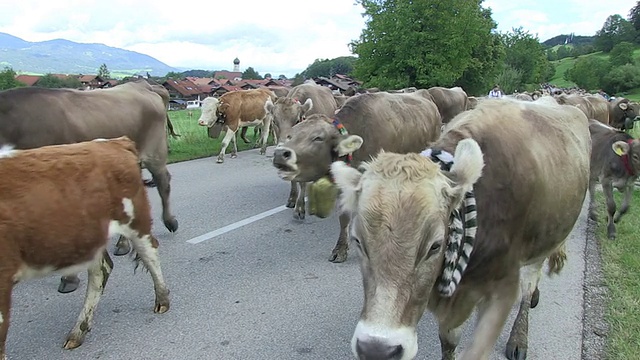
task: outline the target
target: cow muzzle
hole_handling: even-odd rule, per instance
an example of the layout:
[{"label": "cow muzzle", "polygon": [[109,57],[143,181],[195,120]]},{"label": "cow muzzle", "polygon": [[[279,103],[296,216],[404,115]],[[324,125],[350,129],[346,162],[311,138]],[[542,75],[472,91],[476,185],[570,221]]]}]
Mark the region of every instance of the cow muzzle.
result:
[{"label": "cow muzzle", "polygon": [[378,325],[370,324],[360,321],[357,326],[351,342],[352,352],[356,359],[362,360],[366,359],[389,360],[407,360],[414,359],[417,353],[417,337],[414,330],[408,328],[404,328],[393,329]]},{"label": "cow muzzle", "polygon": [[297,165],[297,159],[296,154],[294,150],[280,145],[278,145],[274,151],[273,165],[278,169],[278,175],[284,180],[290,181],[294,180],[299,173],[299,169]]}]

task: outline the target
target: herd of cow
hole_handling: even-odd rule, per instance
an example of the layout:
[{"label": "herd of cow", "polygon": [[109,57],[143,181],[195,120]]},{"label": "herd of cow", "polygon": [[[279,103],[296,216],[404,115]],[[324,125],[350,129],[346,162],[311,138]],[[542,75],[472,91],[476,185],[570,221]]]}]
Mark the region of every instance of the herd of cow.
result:
[{"label": "herd of cow", "polygon": [[[298,219],[306,218],[306,186],[326,177],[340,190],[338,210],[340,233],[329,260],[345,262],[350,244],[359,255],[365,296],[362,311],[351,342],[353,355],[360,359],[413,359],[418,351],[416,325],[427,309],[437,317],[443,359],[454,359],[462,326],[476,308],[478,320],[471,344],[461,355],[462,360],[489,358],[514,303],[521,302],[507,345],[507,359],[526,359],[529,309],[536,306],[540,297],[538,286],[544,262],[548,260],[549,274],[560,272],[566,259],[565,242],[578,217],[587,194],[600,182],[606,196],[609,238],[616,238],[615,224],[628,209],[635,180],[640,172],[640,142],[623,131],[639,119],[640,106],[621,97],[612,102],[590,95],[513,96],[500,99],[470,97],[460,88],[434,88],[364,93],[348,97],[334,95],[327,87],[304,83],[279,96],[267,89],[233,91],[204,101],[199,124],[208,127],[212,138],[226,130],[218,162],[222,164],[228,144],[233,141],[232,157],[237,157],[236,132],[256,125],[262,133],[256,143],[265,155],[269,133],[273,133],[276,144],[272,163],[280,177],[292,184],[287,204]],[[12,289],[17,282],[57,272],[63,275],[59,292],[69,292],[78,288],[77,272],[88,268],[87,296],[77,321],[64,343],[66,350],[80,346],[91,327],[94,311],[113,266],[107,248],[110,236],[120,234],[115,253],[122,256],[132,250],[153,278],[156,296],[154,312],[165,313],[171,305],[157,254],[158,243],[151,233],[151,212],[141,168],[149,169],[162,201],[162,218],[168,231],[177,231],[178,223],[170,208],[170,175],[167,169],[167,129],[175,137],[167,112],[169,96],[164,87],[138,81],[98,90],[20,88],[0,92],[0,262],[0,360],[5,359]],[[625,192],[624,200],[617,212],[612,188]],[[595,219],[595,206],[591,204],[591,217]]]}]

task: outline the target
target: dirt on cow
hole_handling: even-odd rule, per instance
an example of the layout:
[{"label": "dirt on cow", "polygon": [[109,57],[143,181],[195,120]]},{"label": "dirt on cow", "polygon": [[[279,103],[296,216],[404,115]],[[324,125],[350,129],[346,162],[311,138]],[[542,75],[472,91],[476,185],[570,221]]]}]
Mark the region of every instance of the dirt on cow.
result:
[{"label": "dirt on cow", "polygon": [[[207,128],[199,125],[197,122],[201,113],[200,109],[192,109],[188,110],[183,110],[169,111],[169,116],[176,132],[180,137],[175,138],[169,137],[170,150],[168,162],[172,163],[206,157],[217,156],[220,151],[223,133],[216,139],[209,138],[207,132]],[[237,134],[238,139],[237,144],[239,152],[244,150],[253,149],[254,133],[254,128],[250,128],[247,132],[247,138],[253,142],[248,144],[239,137],[240,129]],[[273,144],[273,140],[270,136],[268,144]]]},{"label": "dirt on cow", "polygon": [[[603,281],[607,291],[596,291],[585,299],[585,316],[588,312],[587,305],[599,307],[595,298],[602,298],[604,302],[604,324],[598,325],[596,318],[585,319],[585,329],[590,326],[595,339],[600,338],[604,339],[605,351],[606,355],[600,358],[617,359],[637,359],[640,349],[640,284],[637,277],[640,272],[640,242],[637,235],[640,224],[640,193],[634,193],[629,212],[623,216],[617,225],[617,235],[615,240],[608,240],[606,233],[606,210],[604,196],[601,191],[596,191],[595,198],[598,209],[598,222],[593,225],[594,236],[592,240],[597,242],[601,254]],[[614,192],[616,203],[620,203],[621,193]],[[588,267],[586,272],[593,272],[599,269]]]}]

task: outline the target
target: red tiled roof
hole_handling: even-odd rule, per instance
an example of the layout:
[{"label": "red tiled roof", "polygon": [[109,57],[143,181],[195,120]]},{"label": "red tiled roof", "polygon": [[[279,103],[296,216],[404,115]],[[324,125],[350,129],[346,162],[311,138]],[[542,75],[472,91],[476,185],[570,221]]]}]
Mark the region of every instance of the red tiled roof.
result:
[{"label": "red tiled roof", "polygon": [[229,80],[233,80],[236,78],[242,78],[242,72],[235,72],[223,70],[224,71],[218,71],[214,72],[214,79],[218,79],[222,77]]},{"label": "red tiled roof", "polygon": [[187,97],[195,95],[202,94],[203,92],[198,86],[189,80],[185,79],[180,80],[168,79],[163,84],[163,86],[172,88],[183,96]]},{"label": "red tiled roof", "polygon": [[42,76],[32,75],[18,75],[14,78],[18,81],[28,86],[33,86],[41,77]]}]

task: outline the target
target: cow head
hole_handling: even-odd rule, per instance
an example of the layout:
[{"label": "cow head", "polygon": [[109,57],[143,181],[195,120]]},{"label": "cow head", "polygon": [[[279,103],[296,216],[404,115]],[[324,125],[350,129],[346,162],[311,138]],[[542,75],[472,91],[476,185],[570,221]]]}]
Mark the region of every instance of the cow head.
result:
[{"label": "cow head", "polygon": [[301,103],[296,99],[285,97],[283,98],[278,98],[274,104],[269,98],[265,104],[265,112],[272,114],[272,122],[277,139],[283,140],[287,138],[293,126],[302,121],[307,113],[312,109],[313,105],[312,100],[308,99],[303,103]]},{"label": "cow head", "polygon": [[631,138],[626,141],[617,141],[612,144],[612,148],[615,153],[622,158],[623,164],[624,162],[625,169],[629,175],[634,176],[640,174],[640,140]]},{"label": "cow head", "polygon": [[201,126],[205,126],[210,127],[214,125],[218,119],[218,115],[219,107],[220,103],[218,99],[213,97],[206,97],[202,102],[202,109],[200,118],[198,120],[198,124]]},{"label": "cow head", "polygon": [[627,130],[632,129],[636,121],[640,120],[640,104],[630,102],[628,99],[620,98],[610,105],[610,122],[614,127],[619,128],[623,130]]},{"label": "cow head", "polygon": [[335,161],[330,169],[341,192],[340,201],[341,210],[351,215],[349,230],[352,247],[356,248],[359,255],[363,281],[364,301],[362,312],[351,342],[352,351],[357,358],[388,359],[413,359],[418,351],[416,327],[425,310],[430,299],[439,296],[436,284],[443,271],[444,256],[447,245],[450,213],[460,206],[463,197],[480,177],[484,164],[482,152],[477,142],[471,139],[466,139],[459,142],[453,156],[453,164],[449,171],[443,170],[429,158],[416,153],[398,154],[381,151],[378,156],[358,170]]},{"label": "cow head", "polygon": [[281,178],[288,181],[311,182],[319,179],[328,173],[331,163],[341,157],[352,153],[362,145],[363,139],[356,135],[344,135],[332,124],[332,120],[325,115],[313,114],[303,121],[292,127],[291,131],[283,143],[279,144],[274,151],[273,165],[277,168]]}]

